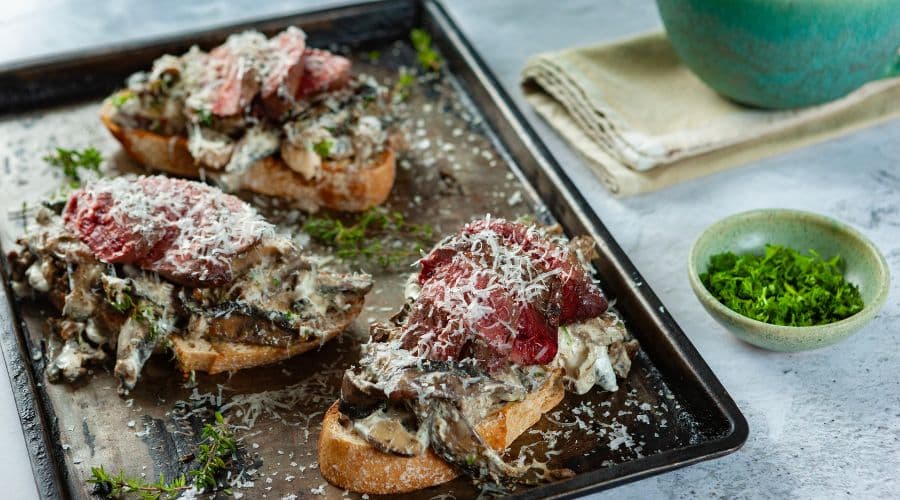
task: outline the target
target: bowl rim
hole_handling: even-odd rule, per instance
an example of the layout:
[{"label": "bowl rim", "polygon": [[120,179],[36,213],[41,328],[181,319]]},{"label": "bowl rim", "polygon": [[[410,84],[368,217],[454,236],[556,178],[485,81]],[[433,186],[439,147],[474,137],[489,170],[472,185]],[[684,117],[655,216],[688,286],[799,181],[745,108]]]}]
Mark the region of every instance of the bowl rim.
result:
[{"label": "bowl rim", "polygon": [[[782,335],[789,335],[795,338],[799,334],[837,334],[856,324],[862,325],[869,321],[884,305],[890,290],[890,269],[884,256],[875,244],[863,234],[848,224],[828,216],[803,210],[780,208],[763,208],[736,213],[720,219],[709,226],[693,241],[688,258],[688,274],[692,289],[703,305],[728,318],[730,322],[738,324],[747,331],[765,330],[771,334]],[[863,310],[853,315],[838,321],[819,325],[801,326],[775,325],[751,318],[732,310],[718,300],[703,284],[694,265],[700,243],[715,231],[738,220],[745,220],[775,214],[784,217],[800,217],[812,219],[817,223],[830,225],[846,235],[861,242],[866,249],[874,256],[878,266],[884,277],[880,284],[874,300],[864,305]]]}]

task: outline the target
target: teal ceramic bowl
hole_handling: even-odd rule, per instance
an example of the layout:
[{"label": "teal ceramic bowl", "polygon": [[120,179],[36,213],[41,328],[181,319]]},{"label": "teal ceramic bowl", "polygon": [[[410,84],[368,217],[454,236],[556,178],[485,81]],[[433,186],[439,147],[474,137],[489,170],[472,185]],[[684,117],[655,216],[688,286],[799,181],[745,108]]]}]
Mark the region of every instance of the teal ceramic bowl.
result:
[{"label": "teal ceramic bowl", "polygon": [[[884,258],[872,242],[848,225],[827,217],[807,212],[782,209],[765,209],[740,213],[726,218],[712,225],[695,241],[689,255],[689,279],[693,290],[704,307],[726,329],[744,341],[766,349],[789,352],[813,349],[833,344],[846,338],[860,329],[874,317],[887,298],[890,282],[889,269]],[[724,306],[701,284],[700,275],[706,271],[711,256],[728,251],[738,254],[749,253],[762,253],[767,243],[789,246],[803,252],[812,249],[827,259],[839,254],[846,262],[845,279],[858,286],[864,302],[864,309],[855,315],[830,324],[805,327],[795,327],[772,325],[746,317]]]},{"label": "teal ceramic bowl", "polygon": [[723,95],[741,103],[764,108],[791,108],[818,104],[838,98],[870,81],[900,74],[900,0],[656,0],[670,41],[681,60],[705,83]]}]

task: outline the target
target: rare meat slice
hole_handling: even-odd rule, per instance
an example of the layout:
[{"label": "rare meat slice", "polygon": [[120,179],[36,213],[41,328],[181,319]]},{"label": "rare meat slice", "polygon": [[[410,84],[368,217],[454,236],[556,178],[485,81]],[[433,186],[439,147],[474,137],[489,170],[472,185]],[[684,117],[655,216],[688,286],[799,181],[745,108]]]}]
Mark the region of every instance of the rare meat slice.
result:
[{"label": "rare meat slice", "polygon": [[321,92],[339,89],[345,86],[349,78],[351,63],[347,58],[319,49],[306,48],[303,55],[303,73],[299,91],[296,97],[306,97]]},{"label": "rare meat slice", "polygon": [[589,278],[578,258],[569,248],[552,241],[534,228],[500,219],[489,218],[468,224],[459,234],[447,239],[422,260],[418,282],[421,288],[404,329],[401,345],[419,355],[434,359],[459,360],[469,356],[486,362],[493,367],[500,366],[505,360],[524,365],[550,363],[557,353],[557,329],[561,325],[598,316],[606,310],[606,300]]},{"label": "rare meat slice", "polygon": [[[523,224],[500,219],[486,218],[468,223],[462,231],[463,236],[475,237],[489,233],[495,236],[500,245],[531,257],[534,267],[543,272],[552,272],[558,270],[561,281],[560,291],[561,296],[559,315],[559,324],[565,325],[582,321],[598,316],[607,310],[608,303],[600,291],[592,282],[575,254],[567,248],[552,242],[533,228]],[[429,279],[436,269],[450,261],[459,250],[467,244],[468,238],[456,238],[455,240],[433,251],[421,261],[422,266],[419,277],[420,284]]]},{"label": "rare meat slice", "polygon": [[285,96],[292,96],[296,94],[305,70],[303,60],[307,50],[305,42],[306,36],[303,31],[295,27],[291,27],[267,41],[270,51],[268,55],[267,69],[261,89],[261,95],[264,99],[278,93]]},{"label": "rare meat slice", "polygon": [[192,89],[188,104],[199,112],[208,109],[214,116],[223,117],[237,116],[248,109],[258,94],[265,114],[276,120],[281,119],[289,111],[296,100],[326,91],[335,90],[345,86],[349,78],[351,64],[349,60],[324,50],[306,48],[306,34],[298,28],[292,27],[269,39],[257,32],[248,32],[232,35],[226,43],[212,50],[203,61],[205,65],[198,86]]},{"label": "rare meat slice", "polygon": [[275,120],[281,120],[290,109],[295,101],[296,96],[299,92],[305,69],[303,58],[306,52],[305,40],[306,36],[303,31],[294,27],[290,27],[268,41],[269,52],[267,58],[266,69],[260,95],[263,109],[268,116]]},{"label": "rare meat slice", "polygon": [[206,59],[208,77],[201,88],[202,93],[206,94],[205,99],[209,101],[210,111],[214,116],[225,117],[238,115],[243,109],[249,105],[260,87],[258,71],[253,62],[253,55],[247,54],[239,45],[228,43],[212,50]]},{"label": "rare meat slice", "polygon": [[66,206],[64,216],[66,228],[76,234],[91,250],[99,260],[106,262],[132,264],[146,270],[157,272],[175,282],[196,287],[220,286],[232,281],[232,260],[256,244],[265,236],[272,233],[272,226],[266,222],[250,207],[239,199],[204,184],[183,180],[156,176],[152,177],[122,177],[97,181],[73,193]]}]

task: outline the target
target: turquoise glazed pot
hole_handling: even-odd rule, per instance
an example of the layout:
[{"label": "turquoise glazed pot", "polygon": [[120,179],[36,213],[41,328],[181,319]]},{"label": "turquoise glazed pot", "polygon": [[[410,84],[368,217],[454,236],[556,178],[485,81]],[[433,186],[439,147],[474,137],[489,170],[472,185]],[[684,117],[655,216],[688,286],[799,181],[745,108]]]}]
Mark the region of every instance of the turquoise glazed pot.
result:
[{"label": "turquoise glazed pot", "polygon": [[[790,352],[819,348],[839,342],[862,328],[874,317],[886,301],[890,287],[890,272],[886,261],[874,244],[850,226],[824,216],[802,211],[782,209],[762,209],[736,214],[721,220],[711,226],[695,241],[689,256],[688,273],[691,286],[701,303],[711,316],[733,334],[744,341],[766,349]],[[743,316],[720,303],[703,285],[700,275],[706,271],[711,256],[729,251],[739,254],[748,253],[763,253],[766,242],[792,247],[803,252],[812,249],[827,259],[839,254],[847,264],[844,273],[845,279],[858,286],[864,305],[863,310],[852,316],[830,324],[800,327],[772,325]]]},{"label": "turquoise glazed pot", "polygon": [[870,81],[900,74],[900,0],[656,0],[672,46],[685,65],[707,84],[723,95],[741,103],[764,108],[794,108],[822,103],[841,97]]}]

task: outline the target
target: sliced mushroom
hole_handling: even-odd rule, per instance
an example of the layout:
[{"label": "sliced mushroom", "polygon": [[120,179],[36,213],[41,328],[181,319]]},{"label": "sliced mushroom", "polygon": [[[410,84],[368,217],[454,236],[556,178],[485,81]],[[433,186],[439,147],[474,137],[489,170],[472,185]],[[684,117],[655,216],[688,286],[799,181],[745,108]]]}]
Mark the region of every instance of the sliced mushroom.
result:
[{"label": "sliced mushroom", "polygon": [[301,176],[304,180],[314,180],[320,177],[322,170],[322,157],[314,151],[301,146],[297,146],[288,142],[284,142],[280,150],[282,158],[289,167],[292,170]]},{"label": "sliced mushroom", "polygon": [[392,407],[385,407],[361,419],[353,420],[353,426],[354,430],[376,448],[384,453],[392,453],[404,456],[415,456],[423,454],[427,450],[429,441],[426,427],[422,427],[413,433],[403,424],[406,422],[415,423],[414,417],[410,414]]}]

